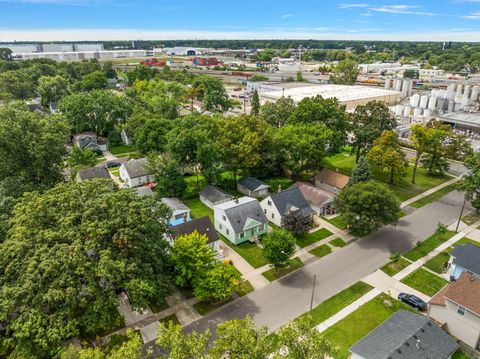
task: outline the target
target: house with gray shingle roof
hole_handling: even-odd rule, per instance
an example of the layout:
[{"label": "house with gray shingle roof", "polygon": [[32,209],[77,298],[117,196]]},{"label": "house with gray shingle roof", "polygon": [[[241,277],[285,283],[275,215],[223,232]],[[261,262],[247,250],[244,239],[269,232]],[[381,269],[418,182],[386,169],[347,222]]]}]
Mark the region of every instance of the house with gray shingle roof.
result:
[{"label": "house with gray shingle roof", "polygon": [[355,344],[349,350],[352,354],[351,359],[449,359],[458,348],[458,343],[444,331],[429,319],[421,315],[401,309],[385,321],[379,326]]},{"label": "house with gray shingle roof", "polygon": [[77,182],[81,182],[86,180],[101,179],[99,178],[111,179],[111,177],[108,171],[105,167],[94,167],[90,168],[87,168],[79,170],[76,175],[76,180]]},{"label": "house with gray shingle roof", "polygon": [[191,220],[190,215],[190,209],[182,202],[176,198],[162,198],[161,201],[163,204],[171,210],[172,214],[168,224],[171,226],[175,226],[182,223],[185,223]]},{"label": "house with gray shingle roof", "polygon": [[249,241],[253,242],[257,240],[263,235],[268,233],[268,221],[259,203],[256,199],[248,197],[243,197],[214,206],[214,215],[215,229],[232,243],[236,245]]},{"label": "house with gray shingle roof", "polygon": [[313,216],[314,212],[310,205],[305,198],[299,188],[293,186],[292,188],[272,194],[260,202],[262,208],[269,221],[280,227],[283,226],[283,218],[287,215],[291,213],[302,219],[307,223],[313,222]]},{"label": "house with gray shingle roof", "polygon": [[450,276],[451,280],[457,280],[464,271],[468,272],[480,277],[480,242],[478,247],[470,243],[467,243],[463,245],[457,245],[450,253],[450,259],[448,265],[448,273]]},{"label": "house with gray shingle roof", "polygon": [[148,169],[148,162],[146,158],[142,158],[140,159],[133,159],[126,162],[121,165],[119,169],[119,174],[121,179],[131,188],[138,187],[143,185],[154,181],[153,176]]},{"label": "house with gray shingle roof", "polygon": [[211,185],[207,185],[206,187],[199,192],[200,201],[210,208],[213,209],[215,205],[227,202],[235,198],[227,192],[216,186]]},{"label": "house with gray shingle roof", "polygon": [[251,177],[242,177],[237,183],[237,191],[247,196],[255,198],[264,197],[268,195],[270,187],[265,183],[257,178]]}]

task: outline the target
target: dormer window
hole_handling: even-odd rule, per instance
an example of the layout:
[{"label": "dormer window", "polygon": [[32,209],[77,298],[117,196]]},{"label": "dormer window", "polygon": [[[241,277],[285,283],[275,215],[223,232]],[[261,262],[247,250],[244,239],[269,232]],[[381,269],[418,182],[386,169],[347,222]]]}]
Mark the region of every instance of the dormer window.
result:
[{"label": "dormer window", "polygon": [[459,314],[461,316],[465,316],[466,312],[466,308],[462,307],[463,306],[458,306],[457,310],[457,314]]},{"label": "dormer window", "polygon": [[267,202],[268,206],[272,206],[272,203],[269,199]]},{"label": "dormer window", "polygon": [[223,222],[224,221],[226,221],[226,217],[224,214],[222,217]]}]

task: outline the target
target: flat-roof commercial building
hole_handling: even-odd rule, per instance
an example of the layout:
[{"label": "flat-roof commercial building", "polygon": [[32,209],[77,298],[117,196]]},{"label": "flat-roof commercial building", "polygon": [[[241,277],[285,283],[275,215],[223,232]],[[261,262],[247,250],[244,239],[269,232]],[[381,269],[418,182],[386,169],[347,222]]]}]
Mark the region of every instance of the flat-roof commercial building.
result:
[{"label": "flat-roof commercial building", "polygon": [[282,97],[291,98],[297,103],[306,98],[320,96],[324,98],[337,98],[341,105],[345,105],[347,110],[354,110],[357,106],[362,105],[374,100],[381,101],[388,105],[393,105],[397,103],[401,94],[397,91],[387,90],[377,87],[351,85],[334,85],[330,84],[326,85],[309,84],[289,83],[265,84],[267,83],[253,83],[256,85],[250,85],[249,90],[256,89],[259,93],[263,102],[271,101],[275,101]]},{"label": "flat-roof commercial building", "polygon": [[38,52],[16,53],[11,54],[15,60],[30,60],[42,58],[50,59],[56,61],[79,61],[92,59],[105,60],[121,58],[136,58],[147,57],[148,55],[147,50],[113,50],[109,51],[70,51],[48,52]]},{"label": "flat-roof commercial building", "polygon": [[480,113],[455,112],[447,113],[439,116],[439,119],[443,122],[454,124],[456,128],[461,128],[478,131],[480,130]]}]

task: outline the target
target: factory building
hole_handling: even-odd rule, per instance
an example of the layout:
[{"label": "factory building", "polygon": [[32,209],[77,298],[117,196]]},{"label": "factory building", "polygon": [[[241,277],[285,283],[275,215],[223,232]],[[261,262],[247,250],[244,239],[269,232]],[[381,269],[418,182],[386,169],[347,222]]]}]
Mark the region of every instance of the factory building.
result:
[{"label": "factory building", "polygon": [[384,73],[388,75],[403,75],[406,70],[420,70],[419,66],[415,65],[403,65],[399,63],[385,63],[381,62],[383,63],[361,64],[358,66],[360,73],[364,75],[369,74],[379,74]]},{"label": "factory building", "polygon": [[447,113],[440,116],[439,119],[441,121],[453,125],[457,133],[463,134],[470,138],[480,139],[480,113],[456,112],[458,113]]},{"label": "factory building", "polygon": [[204,48],[182,47],[174,47],[170,48],[157,48],[153,49],[153,55],[156,56],[164,55],[173,56],[200,56],[205,54],[209,54],[213,52],[213,49]]},{"label": "factory building", "polygon": [[374,100],[381,101],[388,105],[393,105],[398,102],[401,92],[366,86],[330,85],[303,84],[297,83],[275,83],[249,82],[246,89],[251,92],[257,90],[260,96],[262,102],[275,101],[283,96],[292,98],[297,103],[306,98],[320,96],[324,98],[337,98],[342,105],[345,105],[347,110],[354,110],[357,106],[362,105]]},{"label": "factory building", "polygon": [[11,44],[1,45],[1,47],[8,48],[12,51],[13,54],[43,53],[60,52],[73,52],[96,51],[104,51],[104,47],[103,44],[79,44],[57,43],[51,44]]},{"label": "factory building", "polygon": [[42,58],[50,59],[56,61],[79,61],[92,59],[103,60],[122,58],[136,58],[149,56],[148,55],[146,50],[114,50],[110,51],[91,51],[69,52],[46,52],[14,53],[13,56],[14,60],[30,60]]}]

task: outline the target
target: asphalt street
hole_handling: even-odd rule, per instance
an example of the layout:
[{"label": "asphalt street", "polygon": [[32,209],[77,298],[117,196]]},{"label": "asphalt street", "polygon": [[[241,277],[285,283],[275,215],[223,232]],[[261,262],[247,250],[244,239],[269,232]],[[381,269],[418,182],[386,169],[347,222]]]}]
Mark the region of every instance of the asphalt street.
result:
[{"label": "asphalt street", "polygon": [[389,262],[389,258],[392,254],[405,252],[412,248],[417,242],[427,238],[435,232],[438,223],[451,224],[458,218],[463,200],[461,193],[455,191],[438,201],[424,207],[400,220],[396,226],[385,228],[370,236],[361,239],[321,259],[308,263],[301,269],[265,287],[222,307],[217,310],[186,326],[185,330],[189,332],[194,330],[199,331],[209,327],[212,331],[218,323],[225,321],[250,315],[258,326],[267,325],[270,331],[274,331],[284,324],[309,310],[312,290],[313,276],[317,275],[317,282],[314,300],[314,307],[328,298],[358,281],[385,264]]}]

